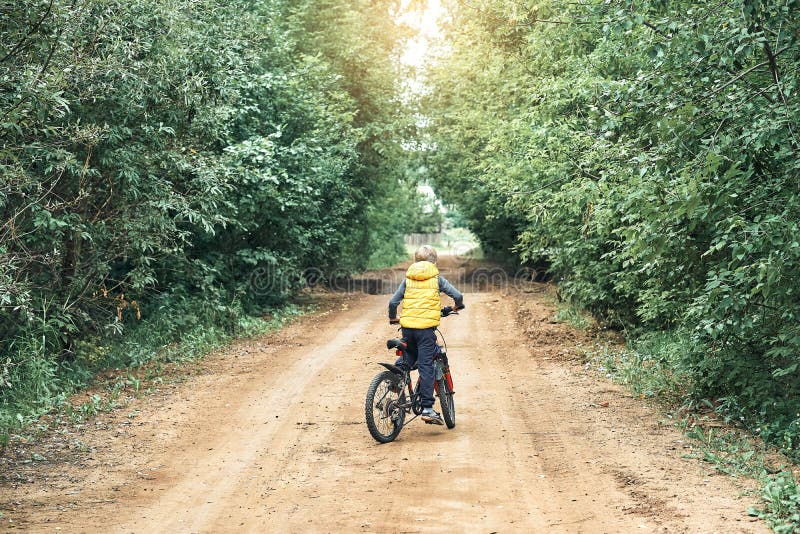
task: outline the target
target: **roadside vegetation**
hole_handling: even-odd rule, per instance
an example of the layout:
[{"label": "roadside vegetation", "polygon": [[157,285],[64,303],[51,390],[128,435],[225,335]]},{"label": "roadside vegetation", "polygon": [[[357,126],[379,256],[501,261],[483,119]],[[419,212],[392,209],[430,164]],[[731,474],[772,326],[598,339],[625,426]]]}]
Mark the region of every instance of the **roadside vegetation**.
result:
[{"label": "roadside vegetation", "polygon": [[168,0],[102,1],[43,1],[3,3],[0,25],[0,415],[0,436],[57,404],[106,366],[135,366],[175,350],[191,355],[241,332],[259,328],[260,315],[293,313],[286,300],[305,283],[303,271],[348,273],[368,265],[392,264],[405,253],[402,236],[412,222],[417,183],[406,175],[401,140],[411,126],[395,91],[400,74],[393,59],[408,30],[394,23],[391,1],[327,0],[233,2]]},{"label": "roadside vegetation", "polygon": [[[444,203],[456,203],[486,252],[529,265],[548,264],[565,301],[596,316],[604,325],[624,332],[631,349],[618,359],[615,372],[642,395],[666,396],[682,405],[712,410],[721,418],[759,436],[797,462],[800,448],[800,301],[796,292],[800,271],[800,99],[800,21],[798,0],[738,0],[727,2],[602,1],[578,2],[485,0],[478,2],[451,2],[440,59],[426,74],[430,88],[423,107],[429,118],[426,165]],[[771,510],[765,514],[778,531],[799,529],[797,482],[787,473],[770,478],[763,492]]]},{"label": "roadside vegetation", "polygon": [[[796,449],[787,449],[761,439],[759,428],[749,431],[741,428],[741,422],[720,416],[718,408],[711,399],[699,399],[691,394],[694,387],[691,373],[681,361],[691,338],[677,339],[671,335],[655,333],[634,338],[626,347],[605,345],[586,354],[586,365],[604,376],[624,385],[638,398],[655,400],[663,406],[669,417],[691,440],[695,452],[686,456],[706,462],[726,475],[756,479],[761,485],[761,505],[750,508],[749,513],[764,519],[776,532],[792,534],[800,525],[800,488],[797,481],[799,455]],[[571,319],[581,313],[573,307],[563,305],[570,313],[556,312],[555,320],[579,326]]]}]

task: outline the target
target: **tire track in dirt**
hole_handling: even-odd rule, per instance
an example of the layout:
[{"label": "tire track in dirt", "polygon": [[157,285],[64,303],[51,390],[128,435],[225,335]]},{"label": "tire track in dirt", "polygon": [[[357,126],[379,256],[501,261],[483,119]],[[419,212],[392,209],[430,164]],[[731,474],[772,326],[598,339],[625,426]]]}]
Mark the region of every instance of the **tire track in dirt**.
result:
[{"label": "tire track in dirt", "polygon": [[[204,456],[195,456],[196,451],[190,450],[181,463],[186,466],[180,474],[180,482],[172,486],[155,502],[148,505],[146,515],[123,526],[120,530],[151,531],[161,528],[174,531],[180,527],[196,532],[217,518],[220,508],[230,496],[247,494],[247,489],[241,488],[242,481],[254,479],[256,475],[250,473],[265,453],[265,448],[274,438],[275,434],[291,424],[297,398],[312,386],[317,374],[363,330],[363,324],[357,322],[340,330],[336,335],[314,347],[312,358],[299,358],[281,373],[280,379],[269,388],[251,388],[238,398],[242,408],[218,421],[215,430],[226,429],[222,436],[208,437],[206,443],[215,443]],[[280,418],[290,418],[289,422],[279,422]]]},{"label": "tire track in dirt", "polygon": [[[730,479],[715,476],[704,466],[680,458],[680,432],[658,423],[658,415],[608,382],[586,373],[573,362],[555,357],[576,343],[568,332],[553,332],[550,311],[538,295],[467,293],[467,309],[459,316],[442,321],[455,381],[457,426],[453,430],[412,422],[392,444],[379,445],[370,438],[363,421],[363,400],[369,380],[381,369],[375,363],[394,359],[383,343],[395,333],[386,323],[386,295],[358,298],[348,309],[301,320],[276,336],[240,343],[210,358],[208,372],[181,384],[167,402],[142,405],[138,425],[114,441],[114,448],[95,453],[98,465],[67,469],[69,476],[56,484],[40,482],[17,492],[17,524],[31,531],[100,532],[340,532],[765,532],[763,525],[750,521]],[[533,322],[531,338],[517,322],[520,308]],[[109,438],[100,432],[93,439]]]}]

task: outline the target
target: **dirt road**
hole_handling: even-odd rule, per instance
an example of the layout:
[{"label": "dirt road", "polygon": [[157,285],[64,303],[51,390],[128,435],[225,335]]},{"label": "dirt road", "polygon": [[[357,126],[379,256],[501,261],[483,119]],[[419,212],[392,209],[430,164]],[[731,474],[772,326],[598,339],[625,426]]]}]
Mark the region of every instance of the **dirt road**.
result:
[{"label": "dirt road", "polygon": [[207,359],[200,372],[164,395],[139,399],[130,407],[88,422],[97,429],[83,437],[86,450],[73,452],[70,461],[37,466],[28,479],[3,487],[3,527],[52,532],[375,532],[765,532],[766,528],[745,515],[749,499],[739,499],[733,481],[682,455],[686,453],[682,435],[641,402],[583,368],[570,356],[583,335],[551,322],[552,312],[540,294],[467,293],[467,311],[443,322],[456,388],[457,426],[452,430],[413,422],[394,443],[380,446],[371,439],[363,421],[364,394],[371,377],[381,369],[374,362],[392,360],[383,343],[394,334],[385,319],[387,296],[358,296],[335,310],[305,318],[276,335],[239,343]]}]

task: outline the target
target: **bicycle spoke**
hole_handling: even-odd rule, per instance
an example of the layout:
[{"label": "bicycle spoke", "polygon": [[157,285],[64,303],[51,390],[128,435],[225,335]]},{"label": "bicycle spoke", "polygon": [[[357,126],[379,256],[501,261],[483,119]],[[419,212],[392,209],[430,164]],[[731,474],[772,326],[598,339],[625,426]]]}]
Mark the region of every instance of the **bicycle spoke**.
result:
[{"label": "bicycle spoke", "polygon": [[374,404],[379,413],[378,414],[377,422],[381,432],[390,433],[394,427],[395,422],[392,417],[392,412],[398,408],[395,402],[395,407],[390,411],[389,407],[394,399],[392,399],[393,393],[390,389],[390,382],[386,380],[379,385],[377,393],[380,393],[378,402]]},{"label": "bicycle spoke", "polygon": [[406,413],[405,406],[406,402],[404,392],[396,386],[398,378],[387,370],[374,378],[367,393],[366,414],[367,424],[371,434],[377,441],[384,443],[394,440],[402,428]]}]

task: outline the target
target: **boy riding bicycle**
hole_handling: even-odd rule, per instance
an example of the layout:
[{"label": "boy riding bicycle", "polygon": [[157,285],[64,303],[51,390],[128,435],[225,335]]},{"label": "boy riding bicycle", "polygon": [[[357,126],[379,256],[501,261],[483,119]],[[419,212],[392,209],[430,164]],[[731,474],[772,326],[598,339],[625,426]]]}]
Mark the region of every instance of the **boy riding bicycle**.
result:
[{"label": "boy riding bicycle", "polygon": [[[441,301],[439,293],[444,292],[455,301],[454,311],[464,308],[463,295],[441,276],[436,266],[438,257],[434,248],[428,245],[423,245],[415,253],[415,263],[408,268],[405,279],[390,300],[388,308],[390,324],[400,324],[402,328],[402,336],[408,344],[408,353],[412,358],[412,362],[405,362],[402,358],[397,361],[397,365],[413,365],[415,359],[418,366],[420,378],[420,396],[423,409],[421,416],[427,423],[443,424],[442,417],[433,409],[434,399],[434,378],[433,360],[436,343],[435,329],[440,324],[441,310]],[[397,307],[402,302],[401,318],[396,319]]]}]

